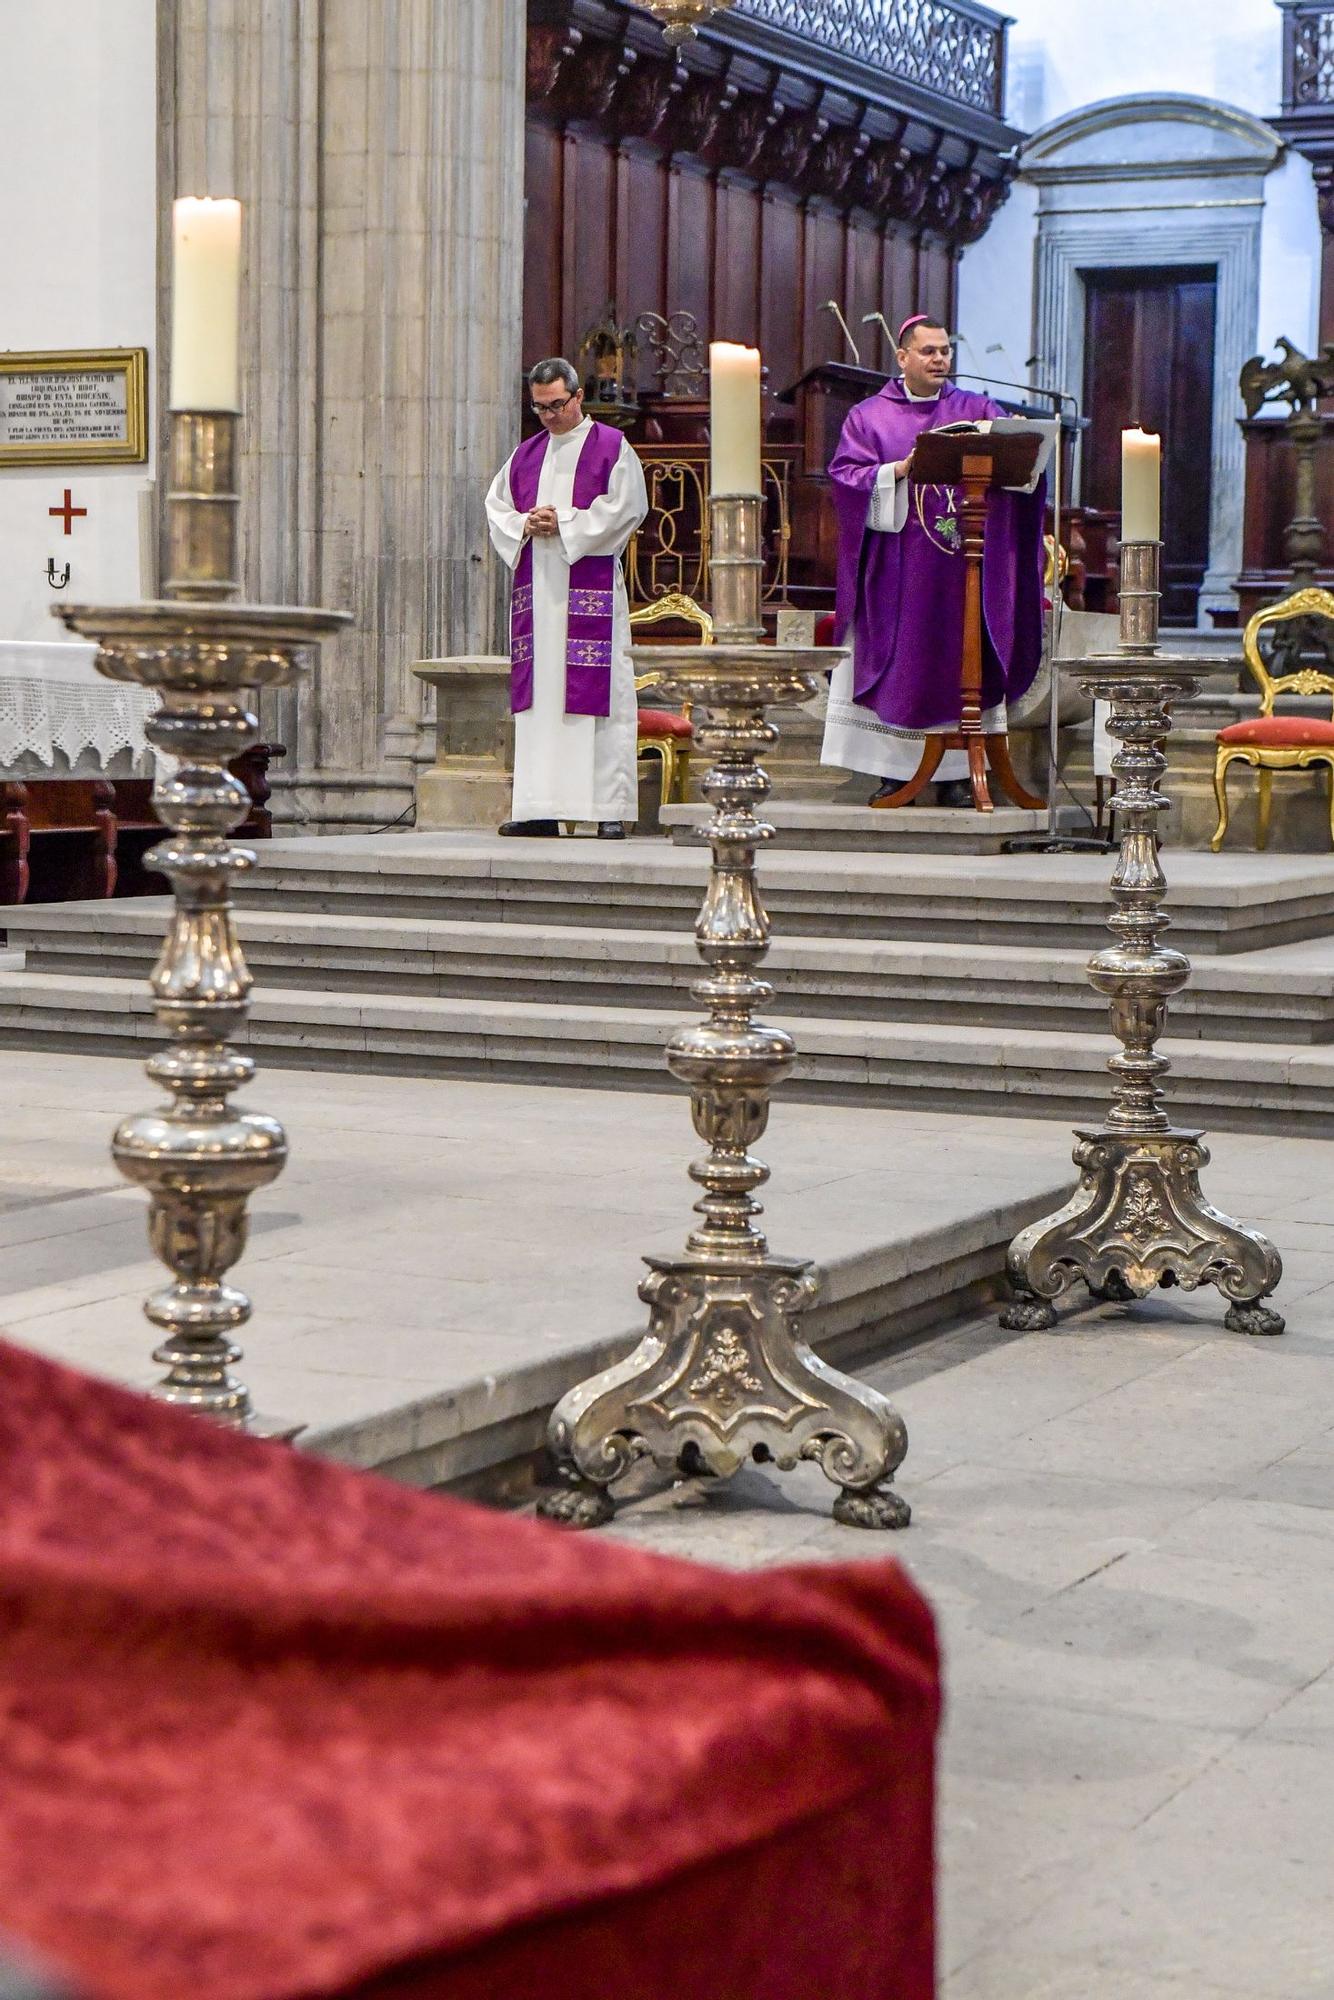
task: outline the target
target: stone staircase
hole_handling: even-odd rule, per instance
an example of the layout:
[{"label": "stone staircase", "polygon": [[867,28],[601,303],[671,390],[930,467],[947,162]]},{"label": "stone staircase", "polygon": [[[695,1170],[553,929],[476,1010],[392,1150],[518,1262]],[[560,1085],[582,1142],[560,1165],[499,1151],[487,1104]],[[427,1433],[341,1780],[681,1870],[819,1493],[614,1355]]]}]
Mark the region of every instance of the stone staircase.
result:
[{"label": "stone staircase", "polygon": [[[352,1070],[445,1073],[642,1088],[669,1084],[661,1050],[672,1021],[697,1011],[686,989],[698,966],[692,935],[707,857],[661,841],[525,843],[443,833],[271,842],[242,895],[241,931],[257,984],[248,1041],[262,1061]],[[790,1091],[844,1101],[1088,1118],[1106,1102],[1107,1016],[1083,977],[1086,955],[1105,941],[1106,857],[776,849],[764,854],[761,876],[777,939],[767,960],[777,991],[768,1016],[792,1022],[801,1053]],[[1194,956],[1194,980],[1172,1010],[1173,1109],[1211,1126],[1334,1132],[1334,866],[1321,857],[1170,854],[1172,939]],[[157,1034],[145,981],[161,940],[166,902],[147,899],[8,912],[9,945],[25,962],[0,964],[0,1044],[141,1053]]]}]

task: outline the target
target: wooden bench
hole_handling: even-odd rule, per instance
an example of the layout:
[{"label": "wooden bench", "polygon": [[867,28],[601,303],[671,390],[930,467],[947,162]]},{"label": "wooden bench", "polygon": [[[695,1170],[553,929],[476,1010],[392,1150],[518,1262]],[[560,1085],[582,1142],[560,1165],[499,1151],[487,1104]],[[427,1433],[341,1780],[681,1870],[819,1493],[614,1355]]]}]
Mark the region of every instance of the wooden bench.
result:
[{"label": "wooden bench", "polygon": [[[145,865],[145,856],[167,833],[152,807],[152,779],[37,778],[0,782],[0,905],[168,893],[166,878]],[[261,743],[239,756],[230,767],[246,788],[252,804],[248,815],[237,831],[237,838],[260,840],[272,837],[267,770],[271,758],[285,756],[285,746]]]},{"label": "wooden bench", "polygon": [[112,783],[104,778],[72,779],[5,780],[0,786],[3,832],[0,836],[0,893],[6,903],[37,902],[105,898],[114,894],[117,879],[115,798]]}]

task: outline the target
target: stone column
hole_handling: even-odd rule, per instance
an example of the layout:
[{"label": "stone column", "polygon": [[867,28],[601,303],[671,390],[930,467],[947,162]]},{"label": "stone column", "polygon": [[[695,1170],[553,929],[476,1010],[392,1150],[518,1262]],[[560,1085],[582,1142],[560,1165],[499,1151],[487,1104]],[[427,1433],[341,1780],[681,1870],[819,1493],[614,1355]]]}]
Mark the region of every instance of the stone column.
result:
[{"label": "stone column", "polygon": [[173,193],[237,194],[247,205],[247,308],[244,344],[246,585],[268,600],[320,602],[353,610],[354,628],[327,648],[300,690],[265,703],[264,730],[288,744],[288,766],[275,780],[275,818],[329,829],[379,826],[409,807],[418,765],[431,762],[428,692],[410,671],[419,660],[493,649],[498,639],[499,578],[487,544],[482,501],[487,482],[516,439],[522,295],[525,0],[284,0],[160,0],[161,192],[165,235]]}]

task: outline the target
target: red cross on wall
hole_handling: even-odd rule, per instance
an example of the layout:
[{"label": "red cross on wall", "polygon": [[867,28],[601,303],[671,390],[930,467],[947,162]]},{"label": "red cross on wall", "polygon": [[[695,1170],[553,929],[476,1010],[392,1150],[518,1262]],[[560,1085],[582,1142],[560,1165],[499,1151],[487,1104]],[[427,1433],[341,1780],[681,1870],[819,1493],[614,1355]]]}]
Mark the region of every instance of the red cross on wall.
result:
[{"label": "red cross on wall", "polygon": [[87,508],[73,506],[70,488],[65,488],[63,496],[63,505],[47,510],[50,516],[64,519],[64,532],[67,537],[72,533],[72,518],[87,516]]}]

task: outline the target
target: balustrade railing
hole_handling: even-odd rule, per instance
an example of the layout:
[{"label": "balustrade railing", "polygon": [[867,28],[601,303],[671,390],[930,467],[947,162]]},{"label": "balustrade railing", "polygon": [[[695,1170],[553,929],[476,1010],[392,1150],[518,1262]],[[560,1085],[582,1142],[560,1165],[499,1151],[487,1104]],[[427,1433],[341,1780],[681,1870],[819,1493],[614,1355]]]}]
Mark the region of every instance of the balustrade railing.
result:
[{"label": "balustrade railing", "polygon": [[1289,113],[1334,106],[1334,0],[1281,0],[1284,12],[1284,111]]},{"label": "balustrade railing", "polygon": [[970,0],[734,0],[734,11],[819,44],[945,97],[997,116],[1003,115],[1006,17]]}]

